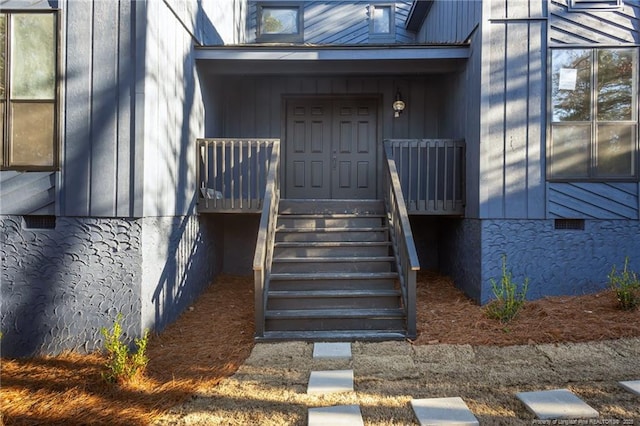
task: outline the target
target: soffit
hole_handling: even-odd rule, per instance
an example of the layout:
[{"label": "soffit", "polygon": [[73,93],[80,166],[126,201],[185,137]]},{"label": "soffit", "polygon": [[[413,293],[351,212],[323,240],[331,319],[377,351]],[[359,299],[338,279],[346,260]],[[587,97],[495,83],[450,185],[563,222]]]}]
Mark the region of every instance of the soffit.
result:
[{"label": "soffit", "polygon": [[469,45],[456,45],[348,46],[261,46],[239,46],[197,47],[195,55],[201,71],[214,74],[369,74],[375,75],[388,74],[414,74],[450,72],[460,68],[469,57]]}]

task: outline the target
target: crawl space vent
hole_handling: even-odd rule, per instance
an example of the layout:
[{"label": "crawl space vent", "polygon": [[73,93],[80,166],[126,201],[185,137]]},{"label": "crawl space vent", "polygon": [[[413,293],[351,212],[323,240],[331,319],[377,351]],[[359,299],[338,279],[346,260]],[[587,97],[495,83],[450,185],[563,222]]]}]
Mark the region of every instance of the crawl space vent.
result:
[{"label": "crawl space vent", "polygon": [[584,219],[554,219],[554,225],[556,230],[585,230],[585,223]]},{"label": "crawl space vent", "polygon": [[34,215],[30,215],[26,216],[23,216],[23,225],[24,229],[38,230],[41,229],[55,229],[56,225],[56,217],[51,215],[38,216]]}]

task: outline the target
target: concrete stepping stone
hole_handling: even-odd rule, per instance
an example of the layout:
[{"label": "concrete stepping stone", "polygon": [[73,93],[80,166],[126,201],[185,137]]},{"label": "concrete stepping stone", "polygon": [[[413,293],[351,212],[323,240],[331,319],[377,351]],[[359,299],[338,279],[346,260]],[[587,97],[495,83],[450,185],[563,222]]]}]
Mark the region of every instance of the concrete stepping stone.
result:
[{"label": "concrete stepping stone", "polygon": [[354,390],[353,386],[354,378],[353,370],[329,370],[327,371],[312,371],[308,383],[307,394],[322,394],[346,392],[352,391]]},{"label": "concrete stepping stone", "polygon": [[314,343],[313,356],[314,359],[349,359],[352,357],[351,350],[351,343],[347,342],[325,342],[323,343]]},{"label": "concrete stepping stone", "polygon": [[537,418],[542,420],[561,419],[574,419],[595,418],[599,417],[599,413],[567,389],[554,389],[556,390],[526,392],[522,392],[515,394]]},{"label": "concrete stepping stone", "polygon": [[421,426],[449,425],[464,426],[478,426],[479,422],[469,409],[465,402],[459,397],[450,397],[448,398],[438,398],[412,399],[411,404],[415,414]]},{"label": "concrete stepping stone", "polygon": [[624,381],[618,382],[620,386],[629,391],[637,395],[640,395],[640,380],[637,380],[633,381]]},{"label": "concrete stepping stone", "polygon": [[338,406],[315,408],[310,408],[308,411],[308,426],[364,426],[361,411],[359,405],[345,405],[343,406]]}]

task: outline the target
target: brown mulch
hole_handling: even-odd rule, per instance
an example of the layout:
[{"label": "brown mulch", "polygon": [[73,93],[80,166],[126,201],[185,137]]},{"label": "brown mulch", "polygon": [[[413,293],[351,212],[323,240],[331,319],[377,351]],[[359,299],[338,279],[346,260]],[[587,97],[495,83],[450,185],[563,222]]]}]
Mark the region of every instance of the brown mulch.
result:
[{"label": "brown mulch", "polygon": [[[164,412],[202,390],[212,388],[224,378],[233,374],[253,349],[253,277],[220,276],[179,320],[160,334],[152,337],[148,350],[150,361],[145,376],[124,386],[108,385],[101,379],[105,359],[99,354],[84,355],[68,353],[59,356],[16,360],[2,359],[0,367],[0,424],[64,424],[98,424],[123,425],[148,424]],[[485,317],[482,310],[454,287],[450,279],[431,272],[421,272],[418,277],[418,337],[413,343],[419,345],[441,343],[483,345],[506,345],[544,343],[576,342],[640,336],[640,310],[624,312],[617,309],[614,295],[609,291],[578,297],[553,297],[527,303],[519,315],[506,325]]]}]

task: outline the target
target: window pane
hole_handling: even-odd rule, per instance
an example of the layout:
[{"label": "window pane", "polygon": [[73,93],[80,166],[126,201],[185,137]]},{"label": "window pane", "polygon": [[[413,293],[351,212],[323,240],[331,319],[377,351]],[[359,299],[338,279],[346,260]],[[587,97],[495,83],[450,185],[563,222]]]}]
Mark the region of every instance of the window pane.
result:
[{"label": "window pane", "polygon": [[598,52],[598,92],[597,96],[598,120],[607,121],[633,120],[633,79],[635,58],[636,54],[635,49],[600,49]]},{"label": "window pane", "polygon": [[373,33],[382,33],[387,34],[391,32],[391,8],[388,6],[381,6],[377,7],[373,6]]},{"label": "window pane", "polygon": [[55,99],[55,57],[56,53],[55,36],[55,20],[53,14],[13,14],[12,18],[11,49],[11,99]]},{"label": "window pane", "polygon": [[5,96],[5,79],[6,57],[5,47],[6,45],[6,15],[0,13],[0,99],[3,99]]},{"label": "window pane", "polygon": [[10,166],[54,166],[54,103],[12,103],[11,124]]},{"label": "window pane", "polygon": [[552,132],[551,163],[551,175],[556,178],[569,177],[587,177],[589,172],[590,134],[591,136],[590,125],[552,125]]},{"label": "window pane", "polygon": [[591,121],[590,103],[591,95],[591,51],[587,49],[554,49],[552,55],[552,109],[553,121]]},{"label": "window pane", "polygon": [[298,34],[298,7],[262,7],[261,28],[261,34]]},{"label": "window pane", "polygon": [[601,176],[616,177],[629,177],[634,175],[633,148],[635,144],[634,136],[635,132],[635,126],[631,125],[605,124],[600,124],[597,129],[598,133],[597,144],[597,174]]}]

